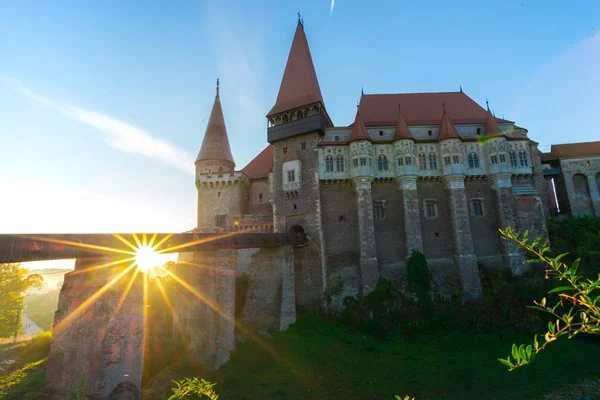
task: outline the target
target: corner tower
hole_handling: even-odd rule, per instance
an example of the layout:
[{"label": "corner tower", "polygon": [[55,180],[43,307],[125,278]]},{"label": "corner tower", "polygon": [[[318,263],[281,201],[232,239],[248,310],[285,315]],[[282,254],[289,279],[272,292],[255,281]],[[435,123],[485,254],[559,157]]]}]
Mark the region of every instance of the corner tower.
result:
[{"label": "corner tower", "polygon": [[273,207],[274,229],[278,232],[304,232],[309,242],[305,247],[295,250],[296,298],[297,303],[315,310],[321,306],[325,282],[325,267],[322,254],[323,244],[323,233],[321,227],[320,202],[320,190],[318,174],[318,158],[316,148],[326,128],[333,126],[326,110],[304,29],[303,21],[299,18],[285,69],[275,104],[267,115],[268,123],[268,140],[273,146],[273,168],[270,178],[271,203]]},{"label": "corner tower", "polygon": [[235,163],[232,155],[220,100],[219,87],[219,81],[217,78],[216,95],[201,147],[195,162],[196,172],[196,185],[198,192],[198,229],[205,231],[220,231],[235,230],[235,222],[244,214],[248,187],[248,178],[240,172],[235,172]]}]

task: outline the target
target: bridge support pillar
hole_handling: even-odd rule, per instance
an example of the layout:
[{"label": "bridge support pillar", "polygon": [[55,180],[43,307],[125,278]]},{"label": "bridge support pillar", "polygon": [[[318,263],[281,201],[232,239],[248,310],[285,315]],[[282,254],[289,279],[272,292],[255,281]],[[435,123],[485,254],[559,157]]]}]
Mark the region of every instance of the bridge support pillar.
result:
[{"label": "bridge support pillar", "polygon": [[110,266],[103,266],[118,260],[112,257],[77,259],[75,270],[65,275],[55,316],[47,368],[45,386],[40,398],[50,400],[68,398],[77,390],[90,399],[108,399],[117,395],[140,400],[144,352],[144,321],[143,288],[140,274],[134,274],[134,268],[128,268],[131,262]]},{"label": "bridge support pillar", "polygon": [[191,356],[203,364],[206,369],[215,370],[227,362],[230,354],[234,347],[235,313],[235,280],[237,264],[237,250],[213,250],[193,252],[192,260],[178,263],[176,274],[187,283],[188,287],[186,294],[182,302],[174,305],[174,331],[189,338]]}]

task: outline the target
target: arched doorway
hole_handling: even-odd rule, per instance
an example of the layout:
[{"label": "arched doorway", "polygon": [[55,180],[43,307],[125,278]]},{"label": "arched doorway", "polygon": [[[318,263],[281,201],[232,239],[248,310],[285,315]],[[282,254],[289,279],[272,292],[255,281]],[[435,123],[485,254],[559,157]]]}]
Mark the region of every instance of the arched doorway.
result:
[{"label": "arched doorway", "polygon": [[301,241],[303,241],[303,242],[307,240],[307,237],[305,232],[302,226],[298,225],[293,225],[288,229],[288,233],[295,236],[297,238]]}]

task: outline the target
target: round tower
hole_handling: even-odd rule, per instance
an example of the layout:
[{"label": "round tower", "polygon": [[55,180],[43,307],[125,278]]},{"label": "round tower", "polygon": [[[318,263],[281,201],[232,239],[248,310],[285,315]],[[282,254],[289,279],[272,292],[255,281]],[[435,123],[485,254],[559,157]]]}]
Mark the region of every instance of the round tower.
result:
[{"label": "round tower", "polygon": [[235,172],[235,163],[232,155],[220,100],[219,87],[219,80],[217,80],[216,95],[202,144],[195,163],[196,169],[196,185],[198,192],[198,229],[206,231],[228,231],[237,229],[237,221],[246,213],[248,187],[249,183],[248,178],[240,172]]}]

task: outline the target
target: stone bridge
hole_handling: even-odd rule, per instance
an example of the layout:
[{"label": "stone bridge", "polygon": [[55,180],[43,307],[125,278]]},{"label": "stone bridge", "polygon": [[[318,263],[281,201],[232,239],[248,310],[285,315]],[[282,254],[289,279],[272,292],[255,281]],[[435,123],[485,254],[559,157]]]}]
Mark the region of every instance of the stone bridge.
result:
[{"label": "stone bridge", "polygon": [[[56,400],[67,397],[77,390],[92,399],[141,398],[142,375],[145,355],[145,337],[148,330],[147,321],[147,279],[134,268],[135,249],[147,243],[158,245],[157,250],[166,253],[179,253],[179,262],[171,275],[184,294],[172,304],[173,332],[188,337],[190,354],[208,369],[216,369],[227,362],[235,344],[235,326],[240,319],[255,331],[284,330],[296,319],[295,298],[294,253],[301,250],[307,238],[301,233],[229,233],[218,234],[196,233],[157,234],[153,233],[119,234],[36,234],[0,235],[0,263],[64,259],[76,259],[74,271],[66,273],[55,316],[44,390],[41,398]],[[242,275],[248,276],[246,291],[243,295],[244,308],[236,316],[236,279]]]}]

